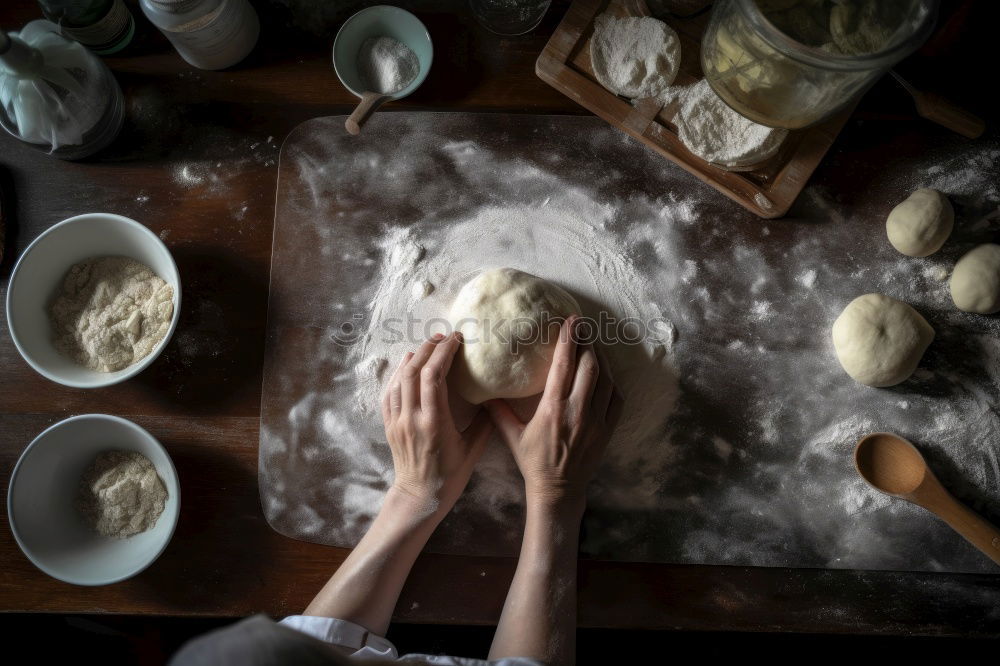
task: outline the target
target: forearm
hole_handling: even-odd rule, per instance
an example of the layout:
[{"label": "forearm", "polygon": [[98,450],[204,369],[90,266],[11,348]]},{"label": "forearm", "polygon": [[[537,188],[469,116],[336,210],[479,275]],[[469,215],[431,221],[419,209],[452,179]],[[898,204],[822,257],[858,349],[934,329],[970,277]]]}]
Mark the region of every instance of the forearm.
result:
[{"label": "forearm", "polygon": [[340,618],[358,624],[379,635],[385,634],[401,590],[416,558],[441,519],[442,513],[429,504],[392,487],[387,494],[379,513],[368,532],[304,611],[306,615]]},{"label": "forearm", "polygon": [[506,657],[529,657],[551,664],[573,664],[575,657],[576,606],[576,578],[579,534],[583,503],[574,501],[555,503],[530,502],[527,510],[524,535],[517,568],[506,600],[490,652],[491,660]]}]

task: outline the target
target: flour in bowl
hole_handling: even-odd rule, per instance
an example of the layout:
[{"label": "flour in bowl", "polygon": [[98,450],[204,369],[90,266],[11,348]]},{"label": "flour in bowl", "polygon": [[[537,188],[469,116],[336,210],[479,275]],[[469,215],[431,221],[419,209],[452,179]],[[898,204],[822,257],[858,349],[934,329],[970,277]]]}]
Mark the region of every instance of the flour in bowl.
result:
[{"label": "flour in bowl", "polygon": [[71,267],[64,277],[60,290],[50,305],[49,312],[53,330],[53,343],[58,351],[83,366],[99,372],[114,372],[125,368],[147,357],[168,332],[173,314],[173,288],[142,263],[130,258],[113,256],[86,260]]}]

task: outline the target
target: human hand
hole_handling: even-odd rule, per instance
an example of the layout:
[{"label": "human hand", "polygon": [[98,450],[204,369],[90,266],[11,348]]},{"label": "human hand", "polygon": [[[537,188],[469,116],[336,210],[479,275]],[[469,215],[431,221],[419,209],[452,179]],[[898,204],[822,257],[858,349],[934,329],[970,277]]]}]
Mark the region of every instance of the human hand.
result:
[{"label": "human hand", "polygon": [[585,487],[594,475],[621,412],[622,399],[614,384],[606,364],[591,345],[578,346],[572,333],[577,317],[570,317],[563,323],[543,394],[533,417],[525,425],[504,400],[493,400],[486,403],[497,429],[512,452],[525,481],[526,498],[528,502],[559,503],[566,501],[578,505],[581,510],[585,501]]},{"label": "human hand", "polygon": [[460,333],[453,333],[446,337],[439,334],[422,344],[416,352],[407,352],[391,378],[382,401],[382,410],[386,436],[392,453],[395,476],[393,488],[415,498],[429,510],[443,514],[450,510],[464,489],[493,429],[488,413],[481,409],[462,432],[457,429],[449,404],[446,380],[454,357],[461,344]]}]

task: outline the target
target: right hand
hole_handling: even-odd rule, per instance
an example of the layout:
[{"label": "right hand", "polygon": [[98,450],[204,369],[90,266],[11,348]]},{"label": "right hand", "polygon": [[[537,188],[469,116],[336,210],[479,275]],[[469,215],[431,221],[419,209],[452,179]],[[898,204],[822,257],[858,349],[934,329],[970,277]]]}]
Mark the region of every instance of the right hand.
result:
[{"label": "right hand", "polygon": [[534,415],[528,423],[523,423],[504,400],[493,400],[486,403],[492,419],[503,439],[512,452],[525,481],[526,498],[528,502],[559,503],[567,501],[584,506],[586,486],[594,475],[621,412],[622,399],[605,364],[591,345],[577,345],[572,331],[578,317],[572,316],[563,323],[555,349],[544,392]]}]

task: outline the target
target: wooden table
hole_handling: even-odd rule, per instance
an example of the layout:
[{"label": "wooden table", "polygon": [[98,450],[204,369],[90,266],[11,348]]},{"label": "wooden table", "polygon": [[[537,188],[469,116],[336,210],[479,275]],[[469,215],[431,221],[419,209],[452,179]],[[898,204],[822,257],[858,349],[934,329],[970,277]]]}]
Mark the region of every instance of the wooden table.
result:
[{"label": "wooden table", "polygon": [[[140,376],[121,385],[92,391],[63,388],[36,375],[16,353],[4,321],[0,334],[0,467],[5,489],[13,466],[26,444],[45,427],[74,413],[105,412],[133,419],[164,443],[178,467],[184,506],[174,540],[155,564],[131,581],[93,589],[62,584],[35,569],[19,550],[6,524],[0,532],[0,610],[234,616],[265,612],[276,616],[300,611],[345,556],[347,551],[286,539],[270,529],[263,519],[257,493],[257,447],[261,373],[278,145],[292,128],[308,118],[347,112],[355,100],[335,79],[330,64],[331,37],[317,38],[291,27],[281,6],[264,5],[262,42],[250,60],[227,72],[204,72],[190,69],[145,22],[130,53],[108,59],[128,98],[129,120],[121,138],[100,160],[66,164],[0,136],[0,159],[12,197],[5,198],[8,226],[0,295],[4,295],[13,261],[28,242],[49,225],[72,215],[99,210],[132,216],[166,239],[183,277],[183,307],[178,330],[162,356]],[[583,561],[580,572],[580,621],[583,626],[609,627],[921,634],[1000,635],[1000,576],[989,576],[635,564]],[[475,25],[463,4],[417,12],[427,24],[436,44],[435,66],[424,87],[393,108],[583,114],[583,110],[535,78],[533,62],[566,7],[558,1],[541,27],[528,37],[502,39]],[[396,621],[487,625],[496,621],[515,564],[510,560],[429,555],[420,558],[398,604]],[[880,137],[911,137],[916,146],[927,133],[943,131],[912,117],[912,104],[889,82],[872,91],[814,179],[836,192],[840,171],[829,165],[859,159],[893,162],[878,146]],[[930,77],[919,55],[902,71],[982,113],[990,111],[989,94],[964,86],[984,73]],[[964,60],[996,23],[992,8],[966,8],[965,35],[934,51],[943,72]],[[0,8],[0,25],[12,29],[37,16],[34,2]]]}]

